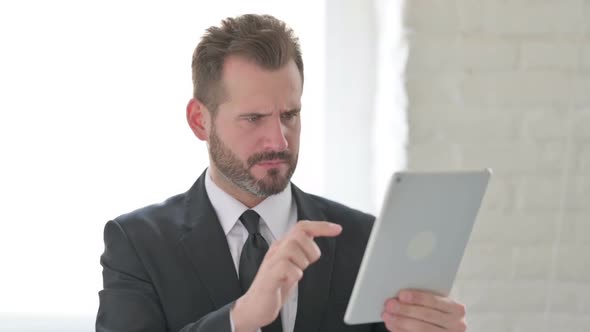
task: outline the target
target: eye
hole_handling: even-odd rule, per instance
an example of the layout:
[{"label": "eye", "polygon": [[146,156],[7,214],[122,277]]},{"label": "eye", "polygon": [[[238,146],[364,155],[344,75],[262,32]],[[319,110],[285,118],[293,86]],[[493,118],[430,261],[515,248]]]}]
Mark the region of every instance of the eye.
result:
[{"label": "eye", "polygon": [[293,111],[289,112],[286,112],[282,114],[281,113],[281,118],[285,120],[291,120],[297,117],[299,113],[299,111]]},{"label": "eye", "polygon": [[262,117],[259,115],[255,115],[256,114],[252,115],[248,115],[244,117],[245,120],[249,122],[253,123],[259,120]]}]

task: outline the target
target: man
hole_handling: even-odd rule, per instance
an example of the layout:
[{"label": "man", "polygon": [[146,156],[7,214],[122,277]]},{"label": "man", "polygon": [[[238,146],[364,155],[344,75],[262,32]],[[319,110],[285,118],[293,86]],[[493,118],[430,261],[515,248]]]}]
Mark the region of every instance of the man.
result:
[{"label": "man", "polygon": [[464,306],[450,299],[425,292],[406,290],[385,303],[382,314],[385,324],[345,325],[343,318],[374,218],[368,215],[323,198],[304,193],[289,181],[297,164],[299,147],[301,100],[303,84],[303,63],[297,38],[284,23],[270,16],[246,15],[224,20],[220,27],[211,27],[197,46],[192,61],[194,95],[187,107],[187,121],[195,135],[208,144],[210,165],[188,192],[173,197],[160,204],[146,207],[112,220],[105,227],[105,250],[102,257],[104,288],[99,294],[100,302],[96,325],[97,331],[285,331],[465,331]]}]

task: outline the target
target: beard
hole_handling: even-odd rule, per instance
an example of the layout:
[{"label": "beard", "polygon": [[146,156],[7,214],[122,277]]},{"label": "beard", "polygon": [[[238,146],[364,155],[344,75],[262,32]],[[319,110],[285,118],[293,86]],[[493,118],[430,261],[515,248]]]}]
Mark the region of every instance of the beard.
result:
[{"label": "beard", "polygon": [[[258,197],[266,197],[280,193],[286,188],[295,170],[297,164],[298,154],[293,155],[289,150],[279,151],[271,151],[254,154],[248,158],[245,165],[232,150],[223,143],[216,133],[215,126],[212,126],[209,142],[209,153],[212,160],[222,176],[229,182],[233,184],[237,187],[249,193]],[[285,162],[288,166],[286,174],[283,176],[278,168],[269,169],[265,175],[260,179],[255,178],[250,169],[257,163],[268,160],[280,160]]]}]

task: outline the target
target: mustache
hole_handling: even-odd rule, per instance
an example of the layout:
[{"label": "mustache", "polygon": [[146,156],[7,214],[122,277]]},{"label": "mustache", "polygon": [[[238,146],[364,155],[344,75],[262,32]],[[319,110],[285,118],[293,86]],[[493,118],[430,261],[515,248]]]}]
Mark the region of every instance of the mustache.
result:
[{"label": "mustache", "polygon": [[248,158],[247,162],[249,168],[260,162],[268,160],[281,160],[289,163],[292,159],[292,154],[287,150],[282,151],[269,151],[255,154]]}]

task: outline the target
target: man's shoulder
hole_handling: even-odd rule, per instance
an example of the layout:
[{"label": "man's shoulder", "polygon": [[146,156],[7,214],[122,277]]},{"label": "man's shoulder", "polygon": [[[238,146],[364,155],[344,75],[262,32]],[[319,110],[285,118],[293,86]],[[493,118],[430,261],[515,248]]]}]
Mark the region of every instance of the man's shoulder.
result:
[{"label": "man's shoulder", "polygon": [[184,220],[186,213],[186,193],[182,193],[168,198],[163,201],[145,206],[123,214],[113,220],[126,230],[136,231],[139,229],[151,228],[160,229],[164,226],[168,227],[175,226],[180,227]]}]

